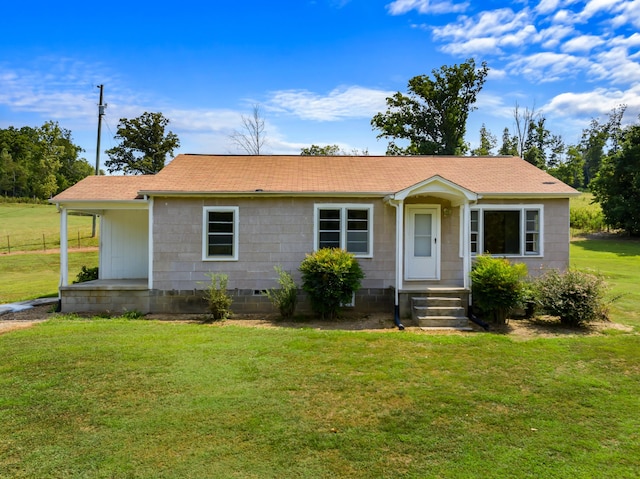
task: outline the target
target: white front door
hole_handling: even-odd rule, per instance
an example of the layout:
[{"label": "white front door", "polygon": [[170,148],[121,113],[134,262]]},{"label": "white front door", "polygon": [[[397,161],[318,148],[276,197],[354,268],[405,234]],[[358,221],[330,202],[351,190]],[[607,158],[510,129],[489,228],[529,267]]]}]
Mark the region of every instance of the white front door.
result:
[{"label": "white front door", "polygon": [[435,205],[408,205],[406,207],[405,226],[405,279],[412,280],[439,279],[440,233],[440,205]]}]

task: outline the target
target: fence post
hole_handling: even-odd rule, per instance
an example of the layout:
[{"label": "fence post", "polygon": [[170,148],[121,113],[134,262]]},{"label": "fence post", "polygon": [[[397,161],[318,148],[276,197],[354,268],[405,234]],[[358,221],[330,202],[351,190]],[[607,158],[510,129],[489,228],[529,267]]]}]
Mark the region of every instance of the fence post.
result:
[{"label": "fence post", "polygon": [[43,232],[42,236],[43,244],[43,251],[46,252],[46,244],[45,239],[45,235]]}]

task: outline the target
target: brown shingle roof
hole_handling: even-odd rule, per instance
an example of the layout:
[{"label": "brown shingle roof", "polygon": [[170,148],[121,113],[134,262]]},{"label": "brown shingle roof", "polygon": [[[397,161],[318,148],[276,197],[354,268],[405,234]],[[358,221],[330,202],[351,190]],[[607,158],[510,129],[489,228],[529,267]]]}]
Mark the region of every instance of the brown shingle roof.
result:
[{"label": "brown shingle roof", "polygon": [[249,193],[259,191],[267,193],[317,194],[389,194],[396,193],[437,175],[480,195],[530,195],[569,196],[578,193],[574,189],[525,161],[515,157],[458,157],[412,156],[398,157],[376,156],[338,156],[328,157],[281,155],[266,156],[200,155],[183,154],[178,156],[155,176],[105,177],[89,177],[55,197],[54,202],[81,200],[91,201],[108,200],[118,201],[135,199],[139,193],[166,194]]},{"label": "brown shingle roof", "polygon": [[253,192],[257,190],[278,193],[395,193],[437,175],[476,193],[485,194],[575,194],[576,191],[545,172],[517,157],[436,157],[340,156],[325,157],[303,156],[235,156],[179,155],[156,176],[156,180],[150,185],[150,191],[162,192]]},{"label": "brown shingle roof", "polygon": [[89,176],[54,197],[50,202],[87,201],[129,201],[137,199],[140,191],[148,187],[155,178],[152,174],[145,176]]}]

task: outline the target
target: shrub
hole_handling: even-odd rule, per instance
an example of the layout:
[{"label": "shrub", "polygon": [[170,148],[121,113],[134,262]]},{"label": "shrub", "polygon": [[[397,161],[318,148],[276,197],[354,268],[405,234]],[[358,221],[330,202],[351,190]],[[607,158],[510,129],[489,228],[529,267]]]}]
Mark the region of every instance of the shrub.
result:
[{"label": "shrub", "polygon": [[275,266],[274,268],[278,274],[278,284],[282,287],[268,290],[265,293],[271,302],[279,311],[283,318],[289,318],[293,316],[297,303],[297,287],[290,273],[286,272],[279,266]]},{"label": "shrub", "polygon": [[75,284],[99,279],[99,267],[86,268],[86,265],[81,266],[81,270],[76,277],[76,279],[73,283]]},{"label": "shrub", "polygon": [[524,290],[523,279],[527,273],[526,264],[511,264],[507,259],[482,255],[477,257],[471,272],[473,305],[479,310],[480,314],[500,324],[505,324],[508,316],[512,309],[520,304]]},{"label": "shrub", "polygon": [[338,248],[323,248],[311,254],[307,255],[300,265],[303,283],[302,288],[308,293],[313,311],[325,318],[334,319],[342,304],[350,303],[353,294],[360,286],[364,274],[354,255]]},{"label": "shrub", "polygon": [[561,273],[556,270],[552,270],[536,280],[537,301],[541,312],[553,316],[557,316],[563,324],[577,326],[593,321],[608,319],[607,306],[603,298],[607,288],[603,279],[596,275],[576,270],[571,270]]},{"label": "shrub", "polygon": [[218,273],[208,273],[207,275],[211,280],[205,291],[204,297],[208,304],[208,310],[212,320],[219,320],[226,319],[230,316],[232,312],[230,308],[233,300],[229,295],[227,291],[228,276],[226,274]]},{"label": "shrub", "polygon": [[577,207],[572,207],[570,210],[570,227],[587,232],[595,232],[602,231],[606,229],[605,219],[603,213],[599,208]]}]

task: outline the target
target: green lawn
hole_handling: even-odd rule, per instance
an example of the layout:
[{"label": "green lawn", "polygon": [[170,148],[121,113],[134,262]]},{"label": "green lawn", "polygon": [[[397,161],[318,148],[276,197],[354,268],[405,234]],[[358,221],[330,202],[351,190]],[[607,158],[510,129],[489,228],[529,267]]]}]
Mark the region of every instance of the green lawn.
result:
[{"label": "green lawn", "polygon": [[[573,336],[524,340],[498,334],[428,335],[415,332],[348,332],[305,329],[266,329],[143,320],[56,318],[32,328],[0,335],[0,478],[444,478],[640,478],[640,337],[640,242],[625,240],[584,240],[571,243],[571,265],[604,273],[615,295],[623,295],[613,306],[613,320],[634,326],[634,333],[611,329],[598,336]],[[56,291],[58,255],[0,255],[1,276],[0,293],[13,284],[32,287],[47,270],[56,277],[51,290]],[[97,254],[72,254],[71,276]]]},{"label": "green lawn", "polygon": [[[25,204],[21,203],[0,203],[0,254],[18,251],[43,251],[47,249],[54,249],[59,247],[60,216],[54,205]],[[98,246],[98,237],[91,238],[92,228],[92,217],[86,216],[68,215],[68,224],[69,246],[75,247]]]},{"label": "green lawn", "polygon": [[322,331],[307,329],[258,329],[228,326],[113,319],[76,320],[69,318],[49,321],[34,328],[0,336],[0,472],[2,478],[371,478],[627,478],[640,477],[640,350],[637,333],[520,341],[489,333],[443,336],[398,331],[385,333]]},{"label": "green lawn", "polygon": [[611,288],[610,297],[618,298],[611,304],[612,320],[626,324],[635,325],[640,331],[640,241],[624,239],[603,239],[601,240],[578,240],[571,243],[570,255],[571,259],[571,266],[583,270],[591,271],[603,275]]},{"label": "green lawn", "polygon": [[[29,253],[25,254],[0,255],[0,304],[14,302],[48,296],[57,296],[60,274],[60,254]],[[98,251],[86,251],[82,252],[69,252],[69,281],[73,281],[83,265],[90,267],[98,266]]]}]

